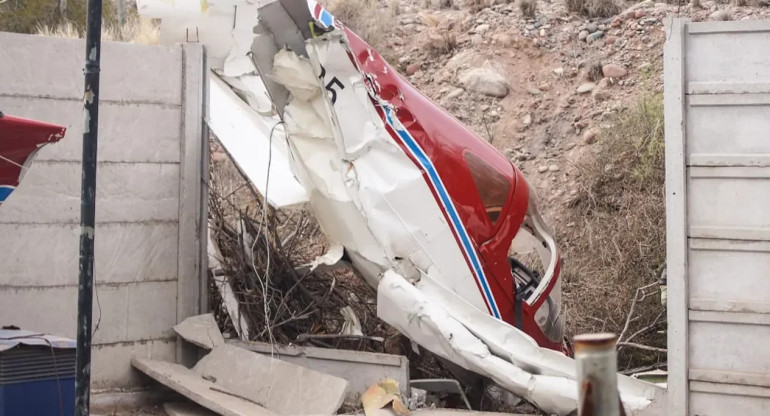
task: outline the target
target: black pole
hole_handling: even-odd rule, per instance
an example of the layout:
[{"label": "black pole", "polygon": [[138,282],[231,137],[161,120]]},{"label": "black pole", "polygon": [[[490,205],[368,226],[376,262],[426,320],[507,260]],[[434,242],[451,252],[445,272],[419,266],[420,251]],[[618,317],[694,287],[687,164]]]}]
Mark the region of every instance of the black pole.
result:
[{"label": "black pole", "polygon": [[76,383],[75,416],[88,416],[90,412],[91,353],[93,286],[95,205],[97,158],[99,85],[102,7],[102,0],[89,0],[87,14],[84,109],[84,120],[81,199],[81,228],[79,266]]}]

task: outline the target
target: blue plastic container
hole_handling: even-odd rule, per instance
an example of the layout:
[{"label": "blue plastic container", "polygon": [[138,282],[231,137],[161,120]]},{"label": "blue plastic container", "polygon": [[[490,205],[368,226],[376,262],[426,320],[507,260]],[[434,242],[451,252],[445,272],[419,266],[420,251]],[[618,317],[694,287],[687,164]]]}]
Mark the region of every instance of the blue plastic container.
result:
[{"label": "blue plastic container", "polygon": [[35,333],[30,331],[1,329],[0,334],[0,416],[74,416],[75,378],[75,342],[68,339]]}]

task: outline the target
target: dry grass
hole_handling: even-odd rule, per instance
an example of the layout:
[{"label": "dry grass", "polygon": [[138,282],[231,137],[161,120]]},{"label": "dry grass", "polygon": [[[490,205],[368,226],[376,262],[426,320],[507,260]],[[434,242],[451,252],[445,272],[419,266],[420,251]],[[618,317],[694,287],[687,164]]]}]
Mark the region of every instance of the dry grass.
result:
[{"label": "dry grass", "polygon": [[620,0],[566,0],[566,5],[568,10],[585,16],[591,18],[599,17],[604,18],[615,16],[622,11]]},{"label": "dry grass", "polygon": [[[141,44],[158,44],[159,36],[158,24],[150,19],[141,18],[137,16],[128,18],[123,25],[104,23],[102,30],[102,41],[114,41],[127,42]],[[36,34],[49,37],[70,38],[85,38],[85,30],[81,27],[69,21],[66,21],[53,27],[42,25],[37,26]]]},{"label": "dry grass", "polygon": [[[583,186],[568,208],[568,219],[576,224],[559,239],[565,242],[566,263],[564,288],[570,337],[580,333],[609,331],[620,335],[627,325],[626,335],[643,330],[633,338],[633,342],[661,348],[666,346],[666,336],[659,333],[662,327],[653,323],[665,318],[659,296],[654,293],[636,304],[633,318],[626,325],[632,300],[638,288],[652,284],[646,291],[657,291],[656,282],[665,263],[664,147],[663,136],[663,104],[660,96],[642,98],[637,105],[618,116],[611,128],[602,130],[594,158],[581,166],[579,183]],[[662,360],[661,353],[627,348],[619,355],[619,367],[626,368],[650,364]]]},{"label": "dry grass", "polygon": [[589,81],[593,82],[597,82],[604,77],[603,72],[603,67],[601,61],[593,61],[588,63],[588,67],[586,76]]},{"label": "dry grass", "polygon": [[437,30],[427,34],[427,38],[424,45],[429,54],[433,56],[438,56],[451,53],[457,46],[457,38],[454,33],[447,31],[439,31]]},{"label": "dry grass", "polygon": [[536,0],[519,0],[519,7],[523,17],[526,19],[534,19],[536,14],[537,5]]},{"label": "dry grass", "polygon": [[330,0],[326,6],[333,15],[346,26],[352,30],[383,55],[385,42],[390,34],[394,33],[397,25],[400,6],[398,0],[387,0],[383,2],[376,0]]},{"label": "dry grass", "polygon": [[[63,14],[59,12],[60,0],[10,0],[4,1],[0,0],[0,31],[23,33],[35,33],[40,26],[55,27],[65,21],[74,22],[76,26],[85,26],[86,16],[87,0],[68,0],[66,10]],[[116,21],[115,8],[112,1],[105,1],[103,5],[103,19],[110,24]]]},{"label": "dry grass", "polygon": [[437,57],[451,52],[458,46],[457,37],[453,29],[455,29],[452,25],[440,20],[434,15],[427,14],[422,18],[428,29],[423,34],[423,47],[430,56]]}]

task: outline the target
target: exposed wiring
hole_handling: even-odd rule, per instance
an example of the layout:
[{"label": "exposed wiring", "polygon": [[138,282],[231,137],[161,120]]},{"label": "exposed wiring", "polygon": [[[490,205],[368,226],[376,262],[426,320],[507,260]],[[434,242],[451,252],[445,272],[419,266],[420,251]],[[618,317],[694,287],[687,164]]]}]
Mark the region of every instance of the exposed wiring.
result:
[{"label": "exposed wiring", "polygon": [[268,204],[270,172],[272,159],[272,140],[277,127],[285,122],[280,121],[271,128],[268,145],[268,158],[265,188],[263,199],[264,206],[262,210],[262,216],[260,222],[260,228],[256,237],[252,243],[251,252],[253,253],[257,243],[260,238],[264,239],[267,257],[264,276],[261,276],[256,265],[254,256],[252,254],[252,268],[257,277],[262,290],[263,302],[263,309],[266,329],[271,346],[275,344],[275,340],[270,323],[270,313],[267,290],[269,287],[271,255],[269,242],[267,238],[267,215],[269,208]]}]

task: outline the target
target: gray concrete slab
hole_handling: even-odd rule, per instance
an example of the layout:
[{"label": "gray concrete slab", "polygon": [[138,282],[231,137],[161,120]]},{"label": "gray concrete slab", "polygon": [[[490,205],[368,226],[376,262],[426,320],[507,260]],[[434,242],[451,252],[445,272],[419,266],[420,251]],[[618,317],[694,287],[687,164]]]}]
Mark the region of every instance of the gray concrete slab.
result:
[{"label": "gray concrete slab", "polygon": [[407,358],[403,356],[387,354],[296,346],[274,345],[263,343],[235,341],[226,341],[230,344],[265,355],[272,356],[286,362],[345,379],[349,382],[347,401],[357,403],[361,395],[372,385],[385,378],[391,378],[398,382],[402,395],[408,397],[409,383],[409,363]]},{"label": "gray concrete slab", "polygon": [[216,348],[196,364],[193,371],[236,394],[263,405],[269,410],[285,415],[328,415],[336,413],[345,399],[348,386],[347,380],[322,373],[230,345],[225,344]]},{"label": "gray concrete slab", "polygon": [[204,314],[186,318],[180,323],[173,327],[174,331],[185,340],[200,347],[210,350],[225,343],[224,339],[219,329],[213,314]]},{"label": "gray concrete slab", "polygon": [[222,416],[275,416],[276,414],[253,402],[240,397],[221,386],[204,379],[194,372],[179,364],[133,357],[131,365],[167,387],[183,395],[194,402]]},{"label": "gray concrete slab", "polygon": [[162,406],[167,416],[216,416],[216,413],[214,413],[205,408],[191,402],[182,402],[178,403],[166,403]]}]

